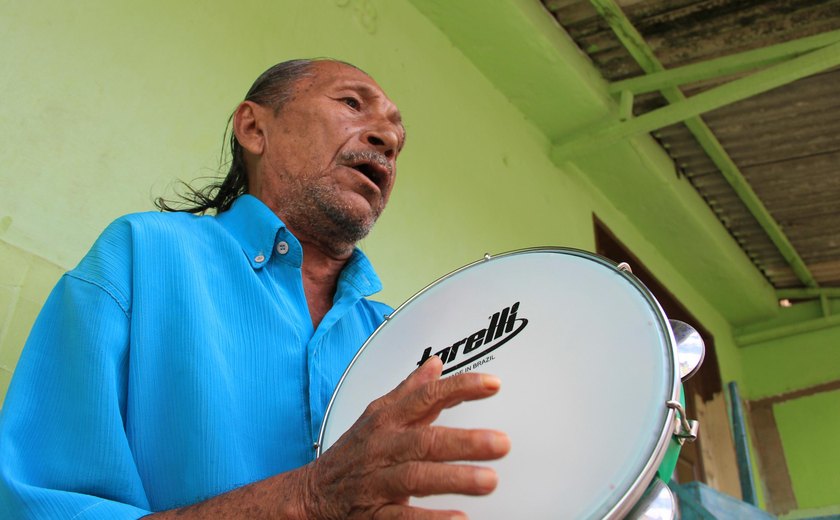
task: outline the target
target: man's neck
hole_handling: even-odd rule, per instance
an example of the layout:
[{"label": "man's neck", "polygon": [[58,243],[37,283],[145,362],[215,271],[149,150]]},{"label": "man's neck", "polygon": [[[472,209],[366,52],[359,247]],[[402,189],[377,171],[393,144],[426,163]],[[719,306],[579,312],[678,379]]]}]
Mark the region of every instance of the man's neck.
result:
[{"label": "man's neck", "polygon": [[315,329],[332,306],[334,297],[337,287],[338,279],[343,268],[349,259],[352,249],[348,255],[337,258],[326,253],[316,245],[309,242],[301,241],[303,252],[302,277],[303,287],[313,325]]},{"label": "man's neck", "polygon": [[276,209],[283,206],[261,199],[267,206],[272,209],[301,244],[303,253],[302,274],[303,286],[313,327],[317,328],[323,318],[332,306],[339,276],[343,268],[349,260],[355,248],[355,243],[326,238],[328,233],[318,232],[305,225],[306,220],[298,218]]}]

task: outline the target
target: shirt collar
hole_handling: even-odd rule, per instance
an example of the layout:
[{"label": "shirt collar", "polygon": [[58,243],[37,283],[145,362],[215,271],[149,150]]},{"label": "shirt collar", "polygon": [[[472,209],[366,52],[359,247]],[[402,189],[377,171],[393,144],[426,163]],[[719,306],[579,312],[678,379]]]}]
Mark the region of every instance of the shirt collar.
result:
[{"label": "shirt collar", "polygon": [[368,258],[359,248],[355,248],[349,260],[343,269],[339,279],[339,287],[345,282],[355,288],[362,296],[366,297],[378,292],[383,288],[380,280]]},{"label": "shirt collar", "polygon": [[274,244],[279,231],[285,229],[285,225],[275,213],[257,198],[245,193],[236,199],[230,209],[217,215],[217,220],[240,244],[252,267],[256,269],[262,267],[271,256],[274,249]]},{"label": "shirt collar", "polygon": [[[244,194],[235,200],[230,209],[216,216],[217,220],[239,243],[253,268],[260,269],[272,256],[275,250],[275,244],[281,239],[292,241],[296,249],[300,248],[296,238],[288,231],[284,223],[269,207],[252,195]],[[359,248],[355,248],[339,278],[338,291],[342,290],[346,284],[353,287],[363,298],[382,290],[382,285],[380,280],[368,258]]]}]

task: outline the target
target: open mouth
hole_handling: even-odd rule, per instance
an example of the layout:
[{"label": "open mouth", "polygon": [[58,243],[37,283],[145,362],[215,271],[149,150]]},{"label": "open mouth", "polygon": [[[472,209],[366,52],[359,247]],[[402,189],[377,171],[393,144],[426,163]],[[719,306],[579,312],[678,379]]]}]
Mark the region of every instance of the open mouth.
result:
[{"label": "open mouth", "polygon": [[384,173],[374,165],[367,163],[363,163],[350,166],[361,173],[376,185],[381,188],[384,179],[386,174]]},{"label": "open mouth", "polygon": [[357,171],[363,175],[376,185],[380,190],[384,187],[391,172],[392,166],[386,157],[382,154],[371,151],[364,151],[362,152],[349,152],[342,157],[342,163],[347,166]]}]

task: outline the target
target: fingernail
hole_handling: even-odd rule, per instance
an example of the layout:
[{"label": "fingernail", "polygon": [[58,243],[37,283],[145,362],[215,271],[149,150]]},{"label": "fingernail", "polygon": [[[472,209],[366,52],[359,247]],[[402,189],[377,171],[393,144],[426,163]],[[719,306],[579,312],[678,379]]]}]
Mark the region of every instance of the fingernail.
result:
[{"label": "fingernail", "polygon": [[442,361],[439,356],[435,355],[433,356],[432,356],[424,362],[422,366],[440,364],[442,365]]},{"label": "fingernail", "polygon": [[497,482],[497,477],[496,473],[492,469],[480,468],[476,474],[476,484],[483,490],[489,491],[495,489]]},{"label": "fingernail", "polygon": [[496,453],[507,453],[510,449],[510,441],[509,437],[505,434],[501,433],[494,433],[491,439],[491,445],[493,449]]},{"label": "fingernail", "polygon": [[498,389],[501,384],[501,380],[497,377],[493,375],[487,374],[482,374],[482,382],[485,388],[492,389]]}]

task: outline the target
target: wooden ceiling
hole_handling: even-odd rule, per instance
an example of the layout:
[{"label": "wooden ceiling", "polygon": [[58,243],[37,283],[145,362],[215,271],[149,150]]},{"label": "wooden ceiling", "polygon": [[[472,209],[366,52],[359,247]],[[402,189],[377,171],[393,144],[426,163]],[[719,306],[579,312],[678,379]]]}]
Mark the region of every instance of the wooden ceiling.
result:
[{"label": "wooden ceiling", "polygon": [[[840,67],[840,0],[622,0],[541,0],[545,6],[611,85],[610,90],[627,110],[627,119],[647,118],[666,122],[651,125],[650,133],[674,161],[676,174],[686,176],[759,270],[777,290],[779,297],[794,300],[840,296]],[[662,108],[686,115],[673,123]]]}]

